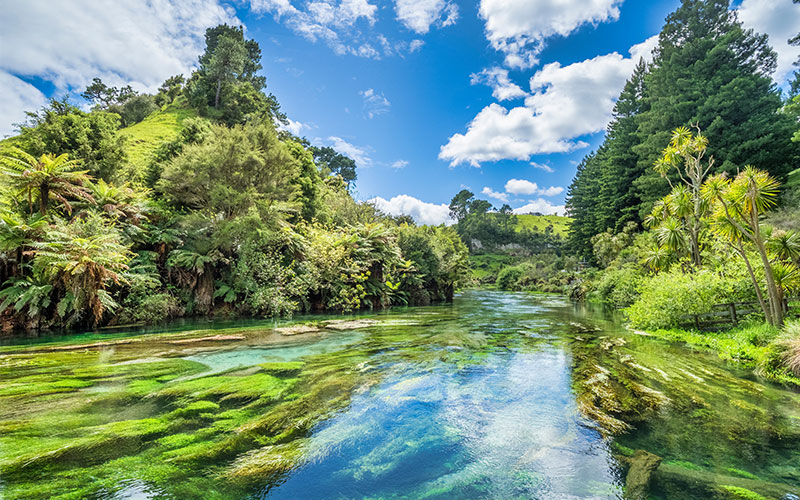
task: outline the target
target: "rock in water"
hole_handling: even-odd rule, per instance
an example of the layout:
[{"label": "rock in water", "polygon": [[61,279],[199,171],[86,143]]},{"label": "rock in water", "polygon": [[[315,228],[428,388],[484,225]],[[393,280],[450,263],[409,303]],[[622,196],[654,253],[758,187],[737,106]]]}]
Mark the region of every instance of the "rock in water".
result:
[{"label": "rock in water", "polygon": [[643,450],[637,450],[630,459],[630,467],[626,477],[626,483],[625,496],[626,500],[646,500],[649,488],[651,478],[654,472],[660,465],[662,458],[656,455]]}]

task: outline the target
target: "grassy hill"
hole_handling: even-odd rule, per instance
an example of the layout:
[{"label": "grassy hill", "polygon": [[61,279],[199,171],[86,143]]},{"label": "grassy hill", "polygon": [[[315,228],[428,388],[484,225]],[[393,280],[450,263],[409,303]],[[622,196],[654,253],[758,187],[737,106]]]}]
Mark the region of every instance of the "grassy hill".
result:
[{"label": "grassy hill", "polygon": [[520,231],[524,228],[534,229],[543,232],[547,226],[552,225],[555,233],[561,235],[566,235],[571,221],[570,217],[551,215],[537,215],[525,214],[523,215],[517,215],[517,223],[516,230]]},{"label": "grassy hill", "polygon": [[120,130],[120,135],[125,137],[128,159],[135,171],[141,172],[147,166],[153,153],[161,143],[177,138],[180,132],[182,123],[185,119],[197,116],[197,112],[186,105],[181,99],[167,106],[163,109],[152,114],[138,123]]}]

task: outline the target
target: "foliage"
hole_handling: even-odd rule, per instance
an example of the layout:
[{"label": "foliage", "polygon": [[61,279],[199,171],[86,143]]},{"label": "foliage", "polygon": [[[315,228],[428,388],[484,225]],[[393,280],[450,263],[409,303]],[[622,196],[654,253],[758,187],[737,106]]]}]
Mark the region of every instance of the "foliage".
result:
[{"label": "foliage", "polygon": [[339,175],[349,188],[357,179],[356,163],[353,159],[336,151],[333,147],[311,147],[310,150],[313,155],[314,162],[324,174]]},{"label": "foliage", "polygon": [[13,150],[14,156],[6,156],[0,157],[0,167],[8,179],[8,184],[20,194],[27,202],[29,213],[33,213],[36,200],[41,215],[46,217],[51,200],[58,202],[70,214],[72,210],[70,199],[94,200],[84,185],[89,180],[86,171],[78,170],[79,162],[69,159],[67,154],[62,154],[57,157],[53,155],[43,155],[37,158],[17,148]]},{"label": "foliage", "polygon": [[613,306],[617,308],[623,308],[631,305],[639,298],[639,288],[645,280],[645,276],[641,269],[641,266],[634,264],[628,264],[618,268],[611,268],[602,273],[598,279],[592,284],[592,288],[588,296],[589,300],[596,300]]},{"label": "foliage", "polygon": [[56,310],[58,315],[69,323],[79,318],[85,308],[92,313],[95,326],[100,323],[106,311],[113,311],[119,306],[107,289],[114,285],[120,285],[124,279],[122,273],[127,270],[130,259],[129,249],[121,242],[121,236],[112,226],[108,226],[99,216],[93,216],[83,220],[77,219],[69,223],[59,220],[47,230],[43,241],[31,244],[36,254],[33,260],[34,274],[39,274],[49,277],[51,283],[59,289],[59,299]]},{"label": "foliage", "polygon": [[80,162],[90,175],[111,181],[126,160],[123,138],[119,135],[120,118],[118,114],[102,111],[84,112],[64,100],[53,99],[38,112],[28,112],[29,122],[21,126],[18,147],[36,158],[48,154],[59,156],[66,153],[72,159]]},{"label": "foliage", "polygon": [[573,257],[561,257],[550,254],[541,254],[523,261],[518,264],[500,269],[495,283],[498,288],[503,290],[548,292],[565,293],[576,279],[577,260]]},{"label": "foliage", "polygon": [[285,116],[280,113],[277,101],[271,94],[267,96],[262,91],[266,85],[264,77],[256,74],[261,68],[261,51],[257,41],[245,39],[242,27],[220,25],[206,30],[206,51],[199,57],[200,68],[193,73],[186,84],[185,91],[191,105],[203,115],[216,118],[229,125],[244,123],[248,117],[259,117],[264,119],[285,121]]},{"label": "foliage", "polygon": [[220,125],[212,126],[209,136],[201,143],[187,145],[178,156],[168,163],[157,186],[167,201],[179,207],[197,210],[206,210],[212,214],[220,213],[227,217],[243,213],[252,206],[273,200],[290,201],[296,188],[298,167],[285,144],[279,141],[274,127],[270,121],[255,124],[239,125],[230,128]]},{"label": "foliage", "polygon": [[725,174],[718,174],[709,178],[702,188],[704,198],[715,205],[712,227],[713,231],[730,241],[751,269],[751,265],[743,248],[743,242],[751,243],[760,258],[763,269],[767,299],[762,296],[761,288],[751,270],[751,277],[755,291],[767,321],[772,325],[781,326],[785,312],[782,297],[785,290],[776,280],[774,266],[769,257],[767,247],[767,235],[761,225],[762,215],[775,205],[779,186],[779,182],[766,172],[748,166],[730,181]]},{"label": "foliage", "polygon": [[625,311],[633,326],[649,330],[672,328],[684,324],[686,315],[701,314],[711,311],[713,305],[720,303],[748,301],[751,297],[745,277],[723,275],[705,269],[692,273],[685,273],[677,269],[667,272],[663,272],[642,283],[640,287],[640,297]]},{"label": "foliage", "polygon": [[[789,140],[797,128],[796,119],[784,112],[780,92],[769,78],[775,65],[775,52],[769,47],[767,37],[744,28],[726,0],[683,0],[680,7],[668,16],[660,34],[652,64],[639,65],[618,99],[604,142],[596,152],[584,158],[568,191],[567,210],[573,221],[570,231],[570,246],[587,259],[591,254],[591,236],[611,229],[618,232],[629,222],[642,223],[656,201],[668,194],[670,186],[652,166],[669,143],[672,131],[679,127],[697,126],[703,130],[710,143],[705,157],[713,156],[716,161],[710,173],[726,172],[732,174],[749,163],[759,165],[780,180],[797,164],[800,145]],[[673,183],[679,179],[674,169],[668,177]]]}]

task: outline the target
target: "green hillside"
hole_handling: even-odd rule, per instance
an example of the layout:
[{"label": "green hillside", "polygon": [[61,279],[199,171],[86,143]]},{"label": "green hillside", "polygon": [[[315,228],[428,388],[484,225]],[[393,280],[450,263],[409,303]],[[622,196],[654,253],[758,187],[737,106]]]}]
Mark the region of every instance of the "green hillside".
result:
[{"label": "green hillside", "polygon": [[555,234],[564,235],[567,233],[570,223],[572,219],[569,217],[553,215],[539,215],[526,214],[522,215],[517,215],[517,223],[516,230],[520,231],[524,228],[536,229],[543,232],[547,226],[552,225]]},{"label": "green hillside", "polygon": [[171,141],[177,137],[181,129],[181,124],[185,119],[197,116],[197,112],[186,105],[182,98],[162,109],[152,114],[140,122],[120,130],[120,135],[125,137],[128,159],[135,170],[140,171],[146,167],[154,151],[165,141]]}]

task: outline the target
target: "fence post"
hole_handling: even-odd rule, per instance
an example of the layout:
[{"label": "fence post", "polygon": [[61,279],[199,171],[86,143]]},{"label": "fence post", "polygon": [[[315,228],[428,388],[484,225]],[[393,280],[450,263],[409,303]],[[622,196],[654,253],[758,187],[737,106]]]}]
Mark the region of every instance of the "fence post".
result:
[{"label": "fence post", "polygon": [[732,321],[734,325],[738,325],[738,316],[737,318],[736,308],[734,303],[730,303],[729,306],[730,313]]},{"label": "fence post", "polygon": [[700,330],[700,326],[699,317],[696,313],[694,316],[695,324],[696,328],[699,330]]}]

